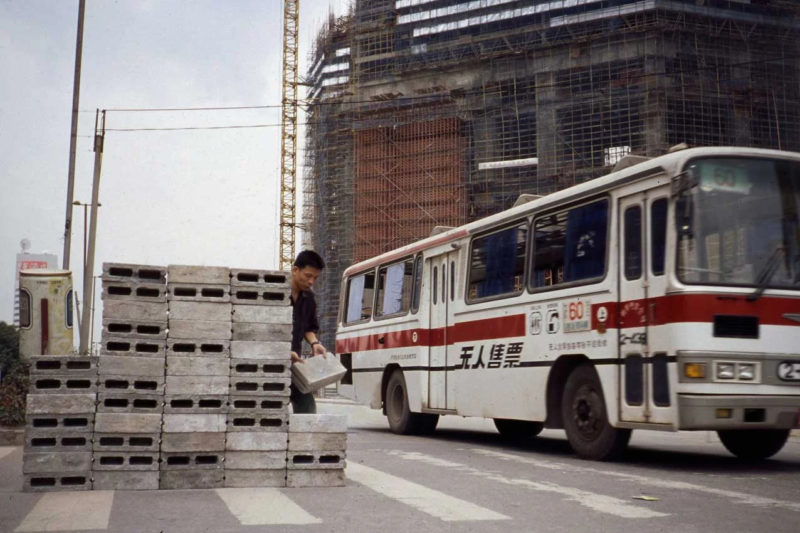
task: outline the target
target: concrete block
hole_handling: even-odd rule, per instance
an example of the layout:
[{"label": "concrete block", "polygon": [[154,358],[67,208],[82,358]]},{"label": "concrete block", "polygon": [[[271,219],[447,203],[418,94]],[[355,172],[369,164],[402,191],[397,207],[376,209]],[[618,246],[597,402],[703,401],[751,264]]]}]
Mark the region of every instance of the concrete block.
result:
[{"label": "concrete block", "polygon": [[260,431],[265,432],[286,432],[288,428],[288,414],[284,412],[269,412],[260,411],[242,412],[238,412],[234,414],[229,414],[227,420],[227,429],[228,433],[245,431],[248,432]]},{"label": "concrete block", "polygon": [[34,377],[50,375],[86,377],[85,376],[97,375],[97,369],[98,357],[63,355],[52,355],[42,356],[38,355],[25,358],[30,365],[30,377]]},{"label": "concrete block", "polygon": [[166,283],[167,268],[162,266],[143,265],[124,263],[103,263],[103,272],[102,277],[103,281],[122,281],[158,283]]},{"label": "concrete block", "polygon": [[167,356],[175,355],[182,356],[204,356],[228,358],[230,355],[230,340],[197,340],[173,339],[167,338]]},{"label": "concrete block", "polygon": [[103,302],[103,318],[133,321],[153,322],[160,323],[167,320],[168,305],[166,301],[160,302],[150,302],[131,300],[107,300]]},{"label": "concrete block", "polygon": [[133,300],[151,302],[167,302],[167,286],[160,283],[120,281],[103,280],[102,285],[102,301],[119,300]]},{"label": "concrete block", "polygon": [[304,487],[336,487],[345,486],[345,471],[342,469],[319,469],[313,470],[287,469],[287,487],[297,488]]},{"label": "concrete block", "polygon": [[232,322],[232,340],[239,341],[285,341],[291,338],[291,324],[270,324],[242,322]]},{"label": "concrete block", "polygon": [[167,288],[169,301],[220,302],[226,303],[230,301],[230,284],[178,283],[168,283]]},{"label": "concrete block", "polygon": [[289,432],[312,433],[346,433],[347,429],[347,416],[343,415],[323,414],[290,414],[289,421]]},{"label": "concrete block", "polygon": [[159,478],[160,474],[158,470],[155,471],[95,471],[92,473],[94,490],[157,490],[159,487]]},{"label": "concrete block", "polygon": [[64,430],[51,430],[27,429],[24,434],[25,444],[25,452],[35,453],[42,452],[58,452],[91,451],[92,447],[92,434],[89,432],[75,432]]},{"label": "concrete block", "polygon": [[47,429],[57,431],[68,431],[78,433],[90,433],[93,431],[95,412],[93,407],[92,412],[86,413],[54,414],[48,413],[26,414],[26,430],[41,429]]},{"label": "concrete block", "polygon": [[230,359],[226,357],[191,357],[172,355],[167,357],[167,362],[166,376],[227,376],[230,372]]},{"label": "concrete block", "polygon": [[273,285],[286,285],[290,284],[292,274],[288,271],[279,271],[235,268],[230,270],[230,282],[232,286],[250,286]]},{"label": "concrete block", "polygon": [[290,388],[291,378],[250,378],[231,376],[230,381],[230,395],[247,396],[247,395],[264,396],[284,396],[288,397],[290,393]]},{"label": "concrete block", "polygon": [[162,433],[161,452],[198,452],[202,451],[209,452],[221,452],[225,450],[226,442],[226,434],[222,432],[197,432],[193,433]]},{"label": "concrete block", "polygon": [[196,489],[223,488],[224,484],[224,469],[218,469],[186,470],[169,470],[160,472],[159,488],[167,490]]},{"label": "concrete block", "polygon": [[287,456],[285,451],[225,451],[225,469],[251,470],[258,469],[285,469]]},{"label": "concrete block", "polygon": [[225,375],[217,376],[170,376],[166,376],[166,385],[165,394],[170,396],[181,395],[199,395],[203,394],[214,395],[224,395],[228,393],[229,378]]},{"label": "concrete block", "polygon": [[184,320],[170,319],[169,324],[169,338],[173,339],[222,340],[230,340],[232,335],[231,321],[212,321]]},{"label": "concrete block", "polygon": [[166,340],[130,338],[104,337],[101,343],[101,355],[124,356],[164,357],[166,354]]},{"label": "concrete block", "polygon": [[77,452],[60,452],[28,453],[23,453],[23,473],[72,472],[89,471],[92,467],[92,451],[79,451]]},{"label": "concrete block", "polygon": [[168,280],[170,284],[179,283],[187,283],[192,284],[196,283],[205,284],[230,284],[230,268],[226,267],[204,266],[180,265],[168,265]]},{"label": "concrete block", "polygon": [[290,306],[290,287],[282,285],[277,285],[273,286],[258,287],[250,286],[231,286],[231,302],[235,305],[287,306]]},{"label": "concrete block", "polygon": [[97,412],[95,419],[95,433],[145,433],[150,434],[161,432],[162,414],[140,413],[103,413]]},{"label": "concrete block", "polygon": [[106,376],[112,375],[121,376],[150,377],[163,377],[165,373],[166,361],[166,356],[151,357],[141,356],[136,357],[124,356],[102,355],[99,359],[99,375],[101,380]]},{"label": "concrete block", "polygon": [[287,433],[283,432],[235,432],[233,433],[228,433],[225,443],[225,447],[226,451],[285,451],[287,448]]},{"label": "concrete block", "polygon": [[229,397],[229,414],[235,414],[256,411],[260,411],[268,413],[284,414],[288,414],[288,410],[289,398],[278,396],[265,397],[251,396],[242,396],[234,395]]},{"label": "concrete block", "polygon": [[258,306],[237,304],[233,306],[232,322],[276,324],[292,324],[292,312],[293,308],[290,306]]},{"label": "concrete block", "polygon": [[224,432],[226,428],[226,423],[227,417],[223,414],[170,414],[168,413],[163,415],[163,433],[205,432]]},{"label": "concrete block", "polygon": [[347,438],[347,433],[312,433],[290,432],[288,442],[288,450],[293,451],[335,450],[346,450]]},{"label": "concrete block", "polygon": [[286,487],[286,469],[256,470],[236,470],[225,468],[225,487],[232,488],[273,487]]},{"label": "concrete block", "polygon": [[291,368],[292,374],[292,382],[296,390],[302,393],[311,393],[325,386],[340,381],[345,375],[347,370],[339,361],[337,357],[332,354],[326,356],[318,355],[304,359],[301,363],[293,364]]},{"label": "concrete block", "polygon": [[232,303],[202,302],[173,300],[169,302],[169,316],[170,320],[186,320],[213,321],[232,322]]},{"label": "concrete block", "polygon": [[99,380],[98,389],[99,393],[131,393],[154,394],[163,394],[165,379],[164,375],[152,376],[100,375]]},{"label": "concrete block", "polygon": [[56,394],[96,393],[97,389],[97,378],[96,374],[92,373],[81,376],[74,374],[70,375],[35,375],[30,377],[30,392],[34,394],[41,394],[45,395]]},{"label": "concrete block", "polygon": [[98,452],[112,451],[131,452],[158,452],[160,444],[160,433],[95,433],[93,436],[93,451]]},{"label": "concrete block", "polygon": [[228,395],[166,395],[165,402],[164,413],[177,414],[183,413],[188,414],[226,414],[228,411]]},{"label": "concrete block", "polygon": [[231,358],[257,359],[281,359],[286,360],[291,358],[291,339],[284,341],[231,341]]},{"label": "concrete block", "polygon": [[239,358],[230,360],[230,375],[234,377],[278,378],[291,378],[291,360],[274,360],[252,359],[242,359]]},{"label": "concrete block", "polygon": [[69,491],[92,490],[92,483],[90,470],[80,472],[71,472],[67,473],[63,472],[37,473],[23,475],[23,492],[29,492]]},{"label": "concrete block", "polygon": [[166,340],[167,328],[167,316],[164,314],[164,320],[158,321],[150,321],[126,319],[114,318],[103,318],[102,338],[128,338]]},{"label": "concrete block", "polygon": [[90,413],[95,411],[96,393],[45,394],[29,393],[26,399],[26,412],[28,415],[39,414],[46,414],[50,415],[80,413]]},{"label": "concrete block", "polygon": [[162,413],[164,406],[164,399],[163,394],[153,394],[133,393],[123,392],[119,393],[111,392],[101,392],[98,396],[97,412],[112,413]]},{"label": "concrete block", "polygon": [[194,470],[217,469],[222,469],[224,461],[224,452],[220,451],[208,451],[190,452],[186,451],[168,452],[162,451],[160,455],[160,471],[179,470]]},{"label": "concrete block", "polygon": [[345,452],[342,450],[314,450],[310,451],[287,451],[287,470],[298,469],[341,469],[345,468]]},{"label": "concrete block", "polygon": [[159,452],[146,452],[96,451],[93,456],[94,460],[92,468],[93,472],[102,471],[159,471]]}]

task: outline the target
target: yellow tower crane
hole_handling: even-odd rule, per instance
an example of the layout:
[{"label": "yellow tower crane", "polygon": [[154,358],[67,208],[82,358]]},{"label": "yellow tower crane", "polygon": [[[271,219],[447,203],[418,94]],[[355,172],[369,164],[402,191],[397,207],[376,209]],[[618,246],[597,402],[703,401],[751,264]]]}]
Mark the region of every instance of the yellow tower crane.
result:
[{"label": "yellow tower crane", "polygon": [[295,256],[296,201],[297,115],[298,51],[299,0],[284,0],[283,37],[282,105],[281,154],[280,232],[280,270],[290,270]]}]

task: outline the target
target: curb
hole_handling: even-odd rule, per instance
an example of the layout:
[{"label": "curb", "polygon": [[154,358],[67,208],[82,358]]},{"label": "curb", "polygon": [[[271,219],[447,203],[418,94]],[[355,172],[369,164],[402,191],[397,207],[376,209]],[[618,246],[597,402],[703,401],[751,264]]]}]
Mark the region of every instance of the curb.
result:
[{"label": "curb", "polygon": [[24,428],[12,428],[0,427],[0,446],[20,446],[24,445]]}]

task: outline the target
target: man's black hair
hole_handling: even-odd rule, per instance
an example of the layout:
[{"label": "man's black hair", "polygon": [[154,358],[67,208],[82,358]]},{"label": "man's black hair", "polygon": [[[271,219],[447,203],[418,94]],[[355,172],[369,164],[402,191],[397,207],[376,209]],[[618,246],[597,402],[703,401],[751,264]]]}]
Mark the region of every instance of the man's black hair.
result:
[{"label": "man's black hair", "polygon": [[299,253],[294,261],[293,266],[296,266],[301,269],[307,266],[310,266],[319,270],[323,270],[325,267],[325,263],[322,257],[314,251],[310,250],[304,250]]}]

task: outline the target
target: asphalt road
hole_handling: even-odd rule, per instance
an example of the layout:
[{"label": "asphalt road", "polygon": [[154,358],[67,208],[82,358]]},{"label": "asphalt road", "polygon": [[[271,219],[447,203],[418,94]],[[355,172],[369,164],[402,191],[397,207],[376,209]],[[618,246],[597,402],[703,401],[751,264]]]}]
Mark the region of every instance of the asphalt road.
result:
[{"label": "asphalt road", "polygon": [[800,521],[800,438],[794,436],[775,458],[755,465],[742,464],[725,451],[712,432],[677,433],[635,432],[625,459],[615,463],[583,462],[572,455],[562,431],[548,431],[527,443],[508,443],[499,436],[490,421],[444,417],[435,435],[426,438],[391,435],[380,412],[345,403],[321,402],[320,411],[348,415],[347,486],[339,488],[232,489],[181,491],[113,491],[22,493],[21,447],[0,447],[0,533],[46,531],[84,531],[197,533],[202,532],[414,532],[443,531],[466,532],[659,532],[797,532]]}]

